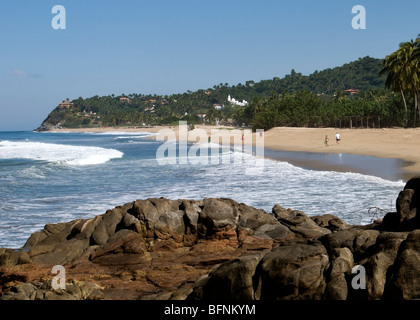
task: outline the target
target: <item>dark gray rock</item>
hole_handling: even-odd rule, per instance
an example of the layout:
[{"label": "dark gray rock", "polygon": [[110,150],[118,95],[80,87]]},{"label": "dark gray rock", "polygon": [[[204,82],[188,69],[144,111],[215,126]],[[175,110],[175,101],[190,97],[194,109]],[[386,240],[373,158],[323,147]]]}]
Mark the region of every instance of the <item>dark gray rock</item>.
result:
[{"label": "dark gray rock", "polygon": [[420,230],[416,230],[408,233],[406,240],[401,243],[395,261],[390,268],[387,279],[386,278],[385,290],[383,298],[397,300],[407,300],[420,299]]},{"label": "dark gray rock", "polygon": [[[90,255],[89,259],[94,262],[97,263],[109,265],[122,265],[132,264],[139,261],[148,259],[147,251],[147,245],[142,236],[135,232],[130,230],[120,230],[112,236],[109,239],[106,243],[98,248]],[[124,255],[124,253],[128,254],[130,255]]]},{"label": "dark gray rock", "polygon": [[191,300],[254,300],[254,286],[253,279],[257,265],[265,254],[261,253],[258,254],[241,257],[228,262],[224,263],[213,272],[196,286],[188,299]]},{"label": "dark gray rock", "polygon": [[320,227],[325,228],[331,231],[332,232],[338,231],[345,230],[351,227],[353,227],[352,226],[346,223],[341,219],[333,215],[329,214],[325,214],[325,215],[311,217],[312,220]]},{"label": "dark gray rock", "polygon": [[380,229],[388,231],[411,231],[420,228],[420,217],[416,215],[420,207],[420,176],[409,179],[404,188],[400,193],[396,201],[396,212],[389,212],[384,218]]},{"label": "dark gray rock", "polygon": [[43,266],[54,265],[63,265],[69,263],[78,258],[88,249],[89,245],[89,239],[82,240],[72,239],[64,242],[60,242],[56,244],[45,245],[41,245],[35,246],[30,249],[29,254],[33,262]]},{"label": "dark gray rock", "polygon": [[203,235],[210,236],[218,232],[225,230],[229,230],[236,229],[237,223],[237,219],[239,212],[237,205],[237,203],[230,199],[220,199],[206,198],[203,202],[203,208],[199,218],[198,223],[202,225],[200,230]]},{"label": "dark gray rock", "polygon": [[361,260],[369,254],[368,250],[375,244],[376,240],[380,233],[378,230],[366,230],[356,227],[336,232],[324,236],[318,239],[320,240],[331,255],[335,248],[342,248],[347,247],[351,251],[354,256],[355,261]]},{"label": "dark gray rock", "polygon": [[272,215],[267,213],[261,209],[257,209],[241,203],[238,209],[240,213],[238,223],[241,228],[247,228],[255,230],[264,225],[279,225],[277,219]]},{"label": "dark gray rock", "polygon": [[315,239],[332,232],[326,228],[321,227],[316,223],[308,216],[304,212],[297,210],[286,209],[277,204],[273,207],[272,211],[274,215],[280,223],[288,227],[291,231],[300,235],[304,238]]},{"label": "dark gray rock", "polygon": [[354,265],[354,261],[353,256],[351,252],[348,248],[344,247],[345,248],[335,248],[330,256],[331,261],[331,265],[327,279],[327,284],[324,296],[324,299],[329,300],[346,300],[348,296],[348,289],[347,278],[351,273],[352,269]]},{"label": "dark gray rock", "polygon": [[324,274],[329,264],[329,258],[325,248],[319,241],[314,242],[300,243],[291,243],[274,249],[263,257],[257,268],[255,276],[256,285],[255,298],[263,300],[317,300],[322,298],[326,285]]},{"label": "dark gray rock", "polygon": [[408,233],[390,232],[382,232],[377,238],[375,245],[372,249],[372,253],[370,257],[366,259],[366,261],[363,265],[366,270],[366,283],[369,299],[381,299],[384,294],[385,286],[387,282],[387,278],[391,266],[394,265],[401,243],[406,239]]}]

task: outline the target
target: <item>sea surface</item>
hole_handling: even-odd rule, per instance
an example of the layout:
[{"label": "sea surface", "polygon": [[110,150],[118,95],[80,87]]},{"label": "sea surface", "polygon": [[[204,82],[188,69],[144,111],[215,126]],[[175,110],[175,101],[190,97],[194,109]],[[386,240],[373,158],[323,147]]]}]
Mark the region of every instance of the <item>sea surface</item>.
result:
[{"label": "sea surface", "polygon": [[[244,154],[241,149],[223,150],[214,145],[218,152],[209,153],[207,163],[192,157],[186,160],[177,155],[175,163],[163,163],[157,159],[158,150],[169,149],[162,154],[167,161],[170,156],[170,146],[177,148],[177,141],[160,142],[150,138],[151,133],[120,132],[107,133],[0,132],[0,247],[21,248],[33,232],[41,230],[47,223],[65,222],[81,218],[91,218],[117,206],[139,199],[154,197],[165,197],[171,199],[200,199],[212,197],[230,198],[270,212],[275,204],[303,211],[310,216],[331,213],[352,224],[366,224],[383,215],[383,211],[368,210],[375,207],[394,212],[396,198],[404,186],[405,181],[358,173],[316,170],[295,166],[286,161],[281,161],[266,157],[262,159],[249,154]],[[263,171],[250,176],[248,169],[260,165],[263,160]],[[193,147],[198,147],[187,144],[188,151]]]}]

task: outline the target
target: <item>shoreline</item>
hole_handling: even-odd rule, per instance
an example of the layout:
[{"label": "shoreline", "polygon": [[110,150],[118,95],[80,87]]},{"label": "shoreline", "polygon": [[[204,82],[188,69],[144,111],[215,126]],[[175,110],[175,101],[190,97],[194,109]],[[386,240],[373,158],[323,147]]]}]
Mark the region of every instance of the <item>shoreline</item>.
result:
[{"label": "shoreline", "polygon": [[401,180],[405,182],[412,178],[415,173],[404,170],[403,167],[412,164],[402,159],[390,158],[383,158],[371,156],[345,153],[320,153],[300,151],[285,151],[266,148],[265,154],[265,158],[272,159],[278,161],[284,161],[304,169],[339,172],[343,173],[350,172],[373,176],[392,181],[397,181]]},{"label": "shoreline", "polygon": [[[323,128],[290,128],[280,127],[269,130],[265,134],[265,147],[277,150],[308,153],[316,153],[328,155],[347,155],[371,157],[377,157],[379,163],[383,159],[394,160],[398,162],[399,171],[394,173],[399,176],[402,180],[406,181],[420,172],[420,153],[416,150],[420,150],[420,129],[389,128],[379,129],[345,129]],[[341,139],[340,143],[336,145],[335,136],[336,132],[340,133]],[[325,147],[323,143],[326,134],[329,138],[329,146]],[[319,163],[318,168],[326,171],[325,164]],[[337,167],[332,170],[336,171]]]},{"label": "shoreline", "polygon": [[[264,132],[264,146],[267,151],[274,150],[265,155],[269,158],[288,162],[294,165],[319,170],[326,170],[344,172],[348,171],[369,174],[369,170],[364,170],[361,158],[345,164],[337,162],[324,161],[323,155],[352,155],[378,158],[378,164],[383,159],[394,160],[399,170],[393,174],[401,180],[406,181],[420,172],[420,128],[411,129],[397,128],[371,129],[350,129],[316,128],[277,127]],[[174,129],[178,140],[178,126],[157,126],[155,127],[114,127],[94,128],[62,129],[52,130],[48,132],[120,132],[146,132],[157,133],[162,129]],[[212,129],[225,129],[227,134],[232,127],[198,125],[194,128],[204,129],[209,134]],[[340,143],[336,145],[335,136],[336,131],[340,133],[341,139]],[[325,146],[323,142],[326,134],[329,138],[329,146]],[[280,153],[284,151],[292,153],[287,155],[275,155],[276,152]],[[296,157],[290,155],[294,153],[302,153]],[[255,147],[255,132],[252,143]],[[196,140],[187,139],[192,143]],[[377,173],[382,168],[376,168]],[[244,142],[249,145],[249,140]],[[309,156],[305,159],[305,154]]]}]

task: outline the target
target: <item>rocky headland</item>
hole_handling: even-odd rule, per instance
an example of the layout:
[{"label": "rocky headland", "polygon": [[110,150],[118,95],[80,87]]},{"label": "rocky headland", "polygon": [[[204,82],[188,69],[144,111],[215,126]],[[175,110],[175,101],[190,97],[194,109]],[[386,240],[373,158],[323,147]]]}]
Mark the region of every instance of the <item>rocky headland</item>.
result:
[{"label": "rocky headland", "polygon": [[[117,207],[91,219],[79,219],[65,223],[49,224],[42,230],[31,235],[24,246],[18,250],[0,248],[0,300],[306,300],[408,300],[420,298],[420,217],[416,213],[420,205],[420,176],[409,180],[396,201],[396,211],[369,225],[350,225],[333,215],[310,217],[303,212],[284,208],[276,204],[270,213],[230,199],[208,198],[201,200],[171,200],[163,198],[139,200]],[[52,272],[52,266],[61,265],[65,270],[65,288],[57,289],[52,285],[56,274]],[[363,272],[355,272],[361,265]]]}]

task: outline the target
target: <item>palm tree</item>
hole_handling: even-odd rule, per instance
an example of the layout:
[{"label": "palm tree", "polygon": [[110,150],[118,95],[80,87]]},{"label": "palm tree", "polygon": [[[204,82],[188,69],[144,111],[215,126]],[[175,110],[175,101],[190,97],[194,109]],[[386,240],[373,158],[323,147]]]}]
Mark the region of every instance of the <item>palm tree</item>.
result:
[{"label": "palm tree", "polygon": [[414,64],[415,65],[414,68],[416,71],[416,83],[417,97],[418,101],[417,102],[417,106],[419,106],[420,104],[420,58],[420,34],[419,34],[415,42],[415,46],[413,54]]},{"label": "palm tree", "polygon": [[412,40],[410,42],[406,42],[401,45],[402,50],[405,54],[405,58],[407,62],[406,71],[410,89],[411,89],[413,96],[415,105],[414,126],[416,125],[416,121],[417,111],[420,115],[419,103],[420,97],[420,63],[419,46],[417,41],[417,43]]},{"label": "palm tree", "polygon": [[334,101],[339,102],[340,102],[346,99],[346,95],[344,91],[341,90],[337,90],[334,94]]},{"label": "palm tree", "polygon": [[406,102],[405,94],[408,93],[412,94],[414,99],[414,114],[413,127],[416,127],[417,111],[420,115],[419,105],[420,93],[420,77],[419,46],[420,41],[419,38],[414,41],[412,40],[408,42],[401,43],[399,49],[385,58],[381,72],[381,74],[387,72],[386,87],[401,93],[404,102],[405,112],[405,125],[407,128],[408,122],[408,112]]},{"label": "palm tree", "polygon": [[383,64],[383,68],[380,72],[380,74],[387,73],[387,77],[385,83],[386,88],[393,90],[395,92],[400,92],[404,103],[405,113],[405,127],[408,127],[408,110],[405,95],[407,88],[403,87],[403,83],[406,87],[407,82],[405,78],[406,75],[404,69],[404,62],[401,54],[401,50],[398,50],[389,55],[385,58]]}]

